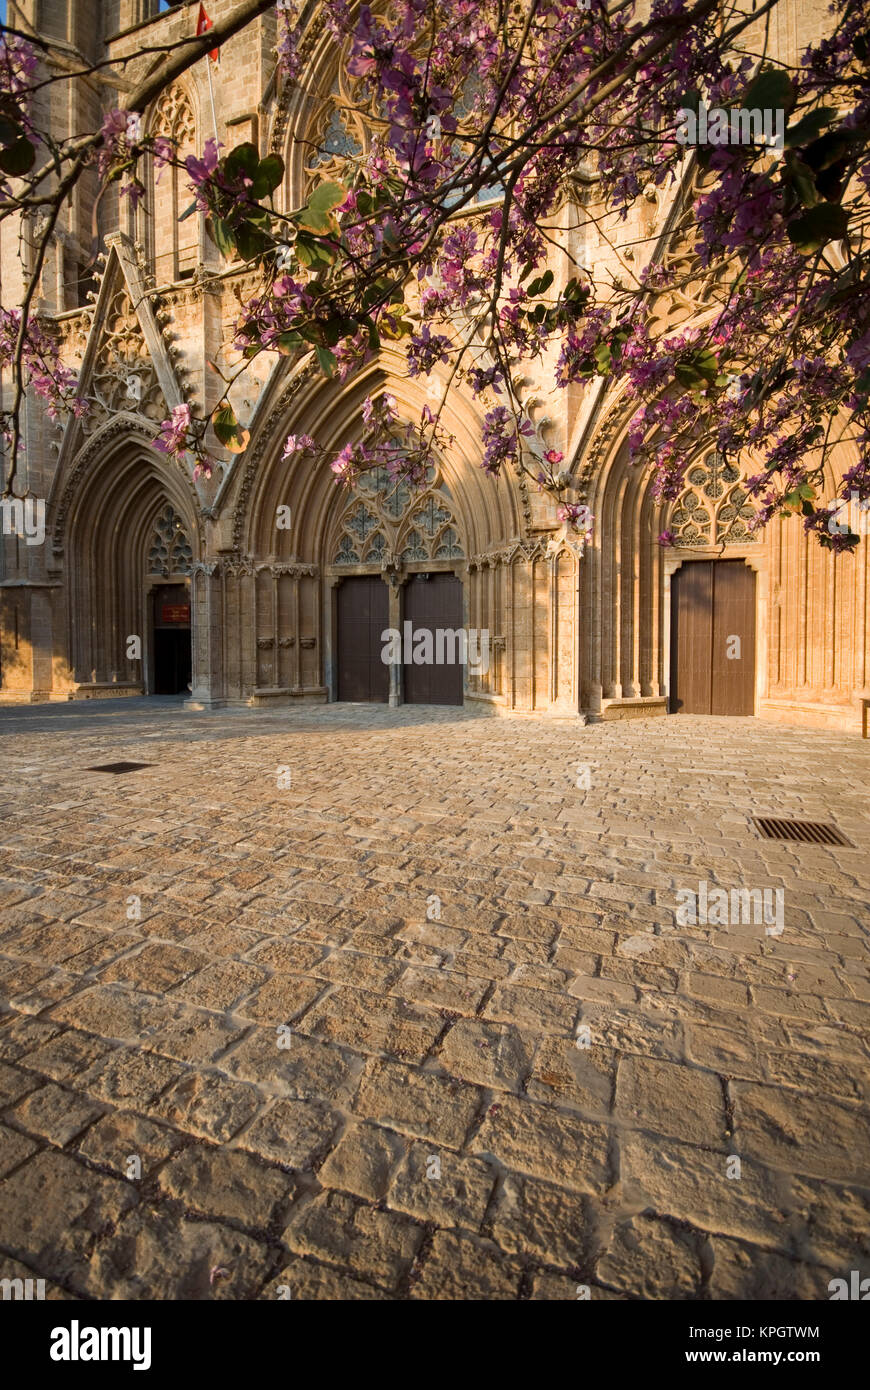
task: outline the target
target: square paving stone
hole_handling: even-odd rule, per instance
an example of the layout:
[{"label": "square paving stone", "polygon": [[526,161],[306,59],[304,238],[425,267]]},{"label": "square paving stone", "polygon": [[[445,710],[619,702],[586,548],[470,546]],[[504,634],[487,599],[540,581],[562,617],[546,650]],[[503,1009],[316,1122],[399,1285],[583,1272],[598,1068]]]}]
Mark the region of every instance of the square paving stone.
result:
[{"label": "square paving stone", "polygon": [[23,1096],[37,1088],[40,1084],[37,1078],[18,1068],[4,1063],[0,1063],[0,1109],[12,1104]]},{"label": "square paving stone", "polygon": [[185,1206],[218,1220],[228,1219],[250,1228],[266,1228],[281,1208],[288,1206],[295,1196],[296,1188],[292,1178],[275,1168],[268,1168],[243,1151],[208,1148],[197,1145],[188,1148],[168,1163],[159,1174],[159,1185],[169,1195],[183,1202]]},{"label": "square paving stone", "polygon": [[152,1111],[155,1116],[160,1116],[179,1129],[219,1142],[228,1142],[255,1114],[261,1103],[260,1097],[251,1087],[211,1074],[188,1073],[177,1082],[153,1104]]},{"label": "square paving stone", "polygon": [[121,1047],[94,1064],[76,1078],[76,1087],[102,1100],[128,1107],[146,1109],[163,1090],[186,1074],[186,1069],[178,1063],[138,1049]]},{"label": "square paving stone", "polygon": [[610,1132],[605,1126],[580,1120],[576,1115],[506,1096],[489,1107],[480,1129],[469,1145],[471,1152],[484,1157],[490,1155],[507,1168],[560,1185],[589,1193],[601,1193],[610,1183],[609,1147]]},{"label": "square paving stone", "polygon": [[327,987],[325,981],[286,973],[274,976],[259,988],[255,994],[239,1005],[236,1012],[243,1017],[265,1023],[280,1024],[291,1024],[299,1017],[304,1014]]},{"label": "square paving stone", "polygon": [[389,1178],[405,1149],[405,1141],[399,1136],[386,1129],[370,1124],[351,1124],[342,1135],[337,1145],[328,1155],[318,1172],[319,1181],[327,1188],[333,1188],[374,1201],[382,1200],[386,1195]]},{"label": "square paving stone", "polygon": [[412,1273],[411,1297],[418,1300],[437,1301],[514,1301],[518,1298],[521,1267],[518,1261],[492,1247],[474,1239],[439,1230],[435,1235],[432,1244]]},{"label": "square paving stone", "polygon": [[501,1249],[512,1254],[535,1257],[545,1264],[558,1267],[592,1269],[597,1248],[595,1220],[590,1202],[571,1192],[529,1179],[508,1175],[505,1179],[489,1221],[492,1236]]},{"label": "square paving stone", "polygon": [[27,1158],[33,1155],[38,1150],[38,1144],[28,1137],[0,1124],[0,1178],[7,1176],[11,1171]]},{"label": "square paving stone", "polygon": [[357,1114],[394,1129],[460,1149],[481,1104],[483,1094],[479,1089],[451,1078],[407,1067],[389,1061],[376,1061],[369,1064],[354,1105]]},{"label": "square paving stone", "polygon": [[57,1081],[67,1081],[115,1049],[113,1045],[91,1035],[71,1029],[58,1035],[25,1055],[22,1062],[31,1070]]},{"label": "square paving stone", "polygon": [[100,978],[102,983],[118,981],[128,983],[139,989],[160,994],[176,985],[207,965],[207,958],[200,953],[176,945],[152,942],[146,945],[139,951],[114,962],[102,971]]},{"label": "square paving stone", "polygon": [[497,1171],[483,1161],[461,1156],[448,1149],[436,1147],[429,1143],[416,1142],[411,1144],[389,1187],[388,1204],[393,1209],[405,1212],[421,1220],[435,1223],[440,1227],[460,1227],[473,1231],[479,1230],[495,1185]]},{"label": "square paving stone", "polygon": [[165,1160],[185,1142],[185,1136],[135,1114],[123,1111],[115,1111],[106,1115],[89,1129],[78,1145],[79,1153],[101,1166],[110,1168],[129,1181],[139,1181],[129,1160],[138,1158],[141,1163],[141,1180],[147,1180],[152,1169]]},{"label": "square paving stone", "polygon": [[239,1143],[242,1147],[266,1159],[288,1167],[310,1170],[319,1158],[330,1148],[340,1123],[340,1116],[323,1101],[279,1100],[273,1104],[240,1136]]},{"label": "square paving stone", "polygon": [[459,1018],[449,1030],[439,1048],[439,1061],[451,1073],[466,1081],[501,1090],[517,1090],[531,1070],[536,1038],[531,1031],[522,1032],[512,1025],[477,1019]]},{"label": "square paving stone", "polygon": [[678,1300],[695,1298],[700,1288],[702,1276],[698,1235],[653,1217],[638,1216],[619,1224],[613,1232],[609,1246],[598,1262],[596,1273],[598,1280],[621,1291],[634,1293],[647,1300]]},{"label": "square paving stone", "polygon": [[356,1090],[365,1059],[355,1054],[345,1054],[338,1047],[293,1030],[279,1036],[277,1029],[255,1027],[220,1062],[221,1069],[246,1080],[275,1089],[275,1093],[298,1099],[350,1099]]},{"label": "square paving stone", "polygon": [[735,1098],[735,1126],[742,1153],[761,1162],[790,1171],[863,1185],[867,1184],[870,1147],[870,1112],[859,1106],[771,1086],[760,1086],[745,1082],[735,1082],[732,1088]]},{"label": "square paving stone", "polygon": [[168,1210],[146,1208],[130,1213],[113,1236],[102,1241],[89,1264],[76,1273],[76,1284],[88,1298],[109,1292],[113,1299],[132,1301],[152,1300],[183,1301],[240,1300],[253,1298],[270,1271],[274,1257],[269,1246],[224,1225],[177,1217]]},{"label": "square paving stone", "polygon": [[210,965],[175,988],[172,996],[207,1009],[223,1012],[246,998],[267,979],[266,972],[246,963],[232,960]]},{"label": "square paving stone", "polygon": [[53,1083],[49,1083],[30,1095],[7,1114],[22,1128],[47,1140],[58,1147],[62,1147],[78,1134],[103,1112],[102,1107]]},{"label": "square paving stone", "polygon": [[409,1272],[412,1261],[423,1239],[423,1229],[402,1216],[357,1203],[343,1194],[333,1192],[320,1195],[293,1220],[284,1233],[284,1242],[298,1254],[315,1256],[328,1264],[340,1266],[358,1276],[371,1279],[388,1290],[394,1290],[400,1279]]},{"label": "square paving stone", "polygon": [[85,1268],[98,1240],[111,1230],[120,1217],[137,1199],[129,1184],[93,1172],[67,1154],[47,1150],[38,1154],[0,1183],[0,1229],[6,1249],[48,1278],[66,1279]]},{"label": "square paving stone", "polygon": [[624,1057],[618,1065],[615,1113],[632,1124],[686,1142],[717,1148],[725,1141],[727,1128],[722,1083],[716,1074],[691,1067],[648,1058]]},{"label": "square paving stone", "polygon": [[305,1017],[305,1031],[364,1052],[381,1052],[409,1061],[422,1061],[445,1027],[445,1020],[438,1012],[400,1000],[385,998],[375,993],[338,986],[315,1005]]},{"label": "square paving stone", "polygon": [[579,1005],[564,995],[516,986],[509,983],[500,983],[496,987],[484,1011],[486,1018],[514,1024],[525,1028],[563,1034],[572,1032]]}]

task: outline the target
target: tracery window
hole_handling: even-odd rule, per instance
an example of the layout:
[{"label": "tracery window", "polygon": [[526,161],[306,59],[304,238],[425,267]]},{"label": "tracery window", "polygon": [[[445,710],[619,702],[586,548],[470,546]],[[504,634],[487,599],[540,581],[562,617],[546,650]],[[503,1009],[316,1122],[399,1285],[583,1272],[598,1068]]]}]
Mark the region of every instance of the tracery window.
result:
[{"label": "tracery window", "polygon": [[343,183],[347,177],[347,161],[363,154],[368,142],[360,111],[353,109],[358,102],[358,98],[354,93],[352,81],[341,70],[330,97],[321,109],[308,136],[311,149],[305,160],[305,175],[309,180],[318,182],[333,180]]},{"label": "tracery window", "polygon": [[389,553],[409,563],[427,563],[434,560],[451,560],[465,558],[449,491],[436,466],[429,466],[423,490],[413,490],[404,483],[396,484],[385,469],[378,469],[364,475],[350,495],[339,522],[339,534],[332,548],[332,564],[337,566],[380,565]]},{"label": "tracery window", "polygon": [[[155,173],[153,235],[153,258],[157,282],[163,284],[189,278],[194,274],[199,258],[199,217],[191,217],[184,221],[179,220],[193,201],[187,174],[173,165]],[[196,123],[191,102],[182,88],[174,84],[162,94],[155,109],[151,123],[151,131],[169,138],[175,143],[177,159],[183,162],[189,155],[197,153]]]},{"label": "tracery window", "polygon": [[193,558],[192,549],[181,519],[171,505],[167,505],[156,521],[148,558],[148,573],[165,577],[172,575],[187,575],[191,573]]},{"label": "tracery window", "polygon": [[668,522],[677,547],[700,547],[712,545],[742,545],[756,542],[757,535],[749,530],[749,524],[756,514],[742,481],[740,471],[735,465],[727,462],[715,451],[690,467],[686,475],[687,487],[677,500]]}]

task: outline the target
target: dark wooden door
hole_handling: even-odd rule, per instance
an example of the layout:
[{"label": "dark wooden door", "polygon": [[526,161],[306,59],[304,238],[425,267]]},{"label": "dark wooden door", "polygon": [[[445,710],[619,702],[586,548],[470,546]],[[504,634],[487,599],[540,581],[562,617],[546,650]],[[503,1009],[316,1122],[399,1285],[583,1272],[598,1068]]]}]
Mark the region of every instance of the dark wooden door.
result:
[{"label": "dark wooden door", "polygon": [[463,628],[463,590],[461,582],[452,574],[437,573],[429,575],[413,575],[403,589],[403,620],[412,624],[412,632],[430,631],[433,657],[443,657],[424,664],[406,663],[403,668],[404,703],[463,705],[464,668],[460,660],[462,650],[459,640],[443,637],[439,645],[437,633],[459,633]]},{"label": "dark wooden door", "polygon": [[750,715],[754,713],[755,691],[755,573],[742,561],[688,561],[673,575],[671,593],[671,683],[670,706],[672,712],[726,715]]},{"label": "dark wooden door", "polygon": [[389,627],[389,600],[388,587],[378,575],[347,578],[339,586],[337,592],[337,699],[341,701],[387,703],[389,696],[389,666],[382,661],[383,640],[382,633]]}]

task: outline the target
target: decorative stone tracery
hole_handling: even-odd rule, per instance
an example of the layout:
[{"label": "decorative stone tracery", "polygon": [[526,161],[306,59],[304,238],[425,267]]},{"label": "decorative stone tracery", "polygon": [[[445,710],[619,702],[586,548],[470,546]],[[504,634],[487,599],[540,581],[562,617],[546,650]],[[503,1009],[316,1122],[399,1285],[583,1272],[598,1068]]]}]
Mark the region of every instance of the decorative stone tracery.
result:
[{"label": "decorative stone tracery", "polygon": [[390,555],[412,564],[464,559],[464,555],[449,491],[436,466],[430,466],[427,471],[425,491],[412,490],[406,483],[395,483],[383,468],[363,476],[351,494],[339,519],[339,532],[331,551],[331,563],[337,566],[373,565],[380,569]]},{"label": "decorative stone tracery", "polygon": [[165,577],[191,574],[193,560],[193,552],[182,520],[172,506],[168,505],[157,518],[148,557],[148,574]]},{"label": "decorative stone tracery", "polygon": [[96,358],[87,394],[91,407],[81,421],[82,432],[88,437],[122,412],[133,412],[157,424],[169,414],[153,361],[146,345],[139,320],[126,288],[120,288],[113,296],[106,310],[100,352]]},{"label": "decorative stone tracery", "polygon": [[678,499],[670,516],[669,525],[676,546],[686,548],[714,545],[743,545],[755,543],[757,537],[748,527],[756,513],[743,486],[739,469],[715,451],[691,465],[686,474],[687,487]]}]

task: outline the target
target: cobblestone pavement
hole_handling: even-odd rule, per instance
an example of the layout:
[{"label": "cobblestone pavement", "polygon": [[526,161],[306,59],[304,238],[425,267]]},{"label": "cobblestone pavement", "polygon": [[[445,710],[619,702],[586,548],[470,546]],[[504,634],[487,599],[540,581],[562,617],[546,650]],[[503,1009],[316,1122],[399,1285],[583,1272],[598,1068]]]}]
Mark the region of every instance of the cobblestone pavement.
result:
[{"label": "cobblestone pavement", "polygon": [[[584,1284],[594,1299],[827,1299],[830,1279],[870,1273],[870,1111],[867,1106],[868,745],[853,737],[725,719],[675,718],[596,726],[488,717],[465,711],[342,706],[196,715],[169,701],[1,710],[0,946],[0,1277],[44,1277],[49,1297],[204,1299],[575,1299]],[[678,892],[783,888],[784,931],[753,922],[676,924]],[[765,842],[750,821],[752,812],[836,821],[854,849]],[[124,759],[149,765],[122,776],[87,769]]]}]

